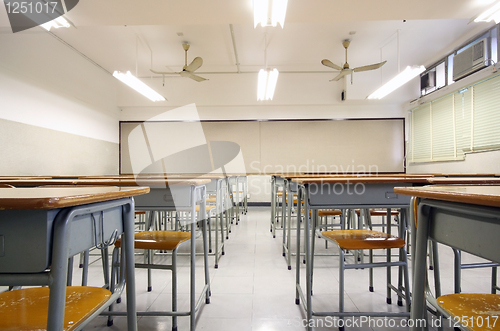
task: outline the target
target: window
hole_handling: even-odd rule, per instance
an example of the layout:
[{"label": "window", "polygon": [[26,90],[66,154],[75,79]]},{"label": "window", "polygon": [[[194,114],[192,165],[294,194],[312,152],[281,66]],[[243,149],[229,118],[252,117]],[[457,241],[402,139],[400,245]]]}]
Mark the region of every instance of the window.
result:
[{"label": "window", "polygon": [[410,117],[411,125],[409,162],[428,162],[452,160],[461,160],[465,159],[465,153],[495,149],[500,149],[500,74],[492,77],[444,97],[422,105],[412,110]]},{"label": "window", "polygon": [[476,68],[475,70],[479,70],[486,66],[495,65],[499,59],[499,53],[500,44],[499,35],[500,25],[496,25],[496,26],[477,36],[473,40],[462,46],[433,65],[421,75],[421,96],[423,96],[438,90],[443,87],[454,83],[453,76],[453,65],[455,56],[468,48],[475,43],[485,38],[487,42],[485,51],[484,62],[481,66]]}]

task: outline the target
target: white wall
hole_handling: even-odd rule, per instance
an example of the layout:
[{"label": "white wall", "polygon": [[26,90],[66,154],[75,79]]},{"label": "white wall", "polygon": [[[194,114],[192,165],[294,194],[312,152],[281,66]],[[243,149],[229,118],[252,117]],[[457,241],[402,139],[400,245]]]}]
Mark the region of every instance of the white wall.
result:
[{"label": "white wall", "polygon": [[[0,119],[21,123],[27,126],[20,126],[23,135],[35,135],[30,139],[36,139],[38,134],[41,141],[49,135],[59,140],[53,142],[54,146],[47,146],[47,152],[65,141],[65,136],[56,132],[69,134],[68,140],[80,141],[79,136],[96,142],[95,150],[106,151],[102,154],[96,155],[89,151],[85,155],[71,154],[72,158],[78,158],[72,163],[66,163],[67,167],[62,170],[57,160],[47,160],[41,169],[38,160],[33,160],[28,168],[26,164],[30,159],[22,158],[22,166],[18,165],[21,159],[5,159],[8,155],[3,154],[4,161],[1,170],[3,175],[26,175],[71,174],[80,175],[84,164],[88,165],[85,169],[90,172],[105,171],[118,172],[118,157],[119,128],[117,116],[118,112],[116,105],[116,83],[111,75],[87,60],[72,49],[41,29],[36,28],[24,33],[0,32]],[[16,141],[22,141],[21,137],[9,136],[2,141],[9,146],[2,146],[3,151],[11,151]],[[99,158],[100,166],[93,168],[91,160],[95,157]],[[24,150],[25,154],[37,151]],[[59,158],[70,154],[58,154]],[[39,130],[34,128],[43,128],[50,131]],[[72,146],[77,150],[80,146]]]},{"label": "white wall", "polygon": [[463,174],[474,174],[478,173],[483,174],[500,174],[500,151],[490,151],[484,152],[466,154],[465,160],[461,161],[438,162],[432,163],[428,163],[414,164],[407,167],[408,173],[440,173]]},{"label": "white wall", "polygon": [[[340,101],[340,93],[344,86],[341,82],[329,82],[327,75],[290,74],[280,75],[273,101],[256,101],[256,75],[246,74],[240,75],[211,75],[209,81],[199,83],[183,78],[166,78],[164,88],[161,79],[155,79],[145,78],[144,81],[164,95],[169,100],[164,102],[151,103],[125,86],[119,86],[118,103],[121,110],[119,116],[121,121],[144,121],[181,106],[194,103],[197,107],[200,120],[305,119],[387,118],[401,118],[406,116],[401,105],[388,103],[383,101],[350,100]],[[248,183],[251,202],[270,202],[270,176],[249,176]],[[183,120],[182,116],[176,120]],[[415,89],[414,85],[408,88]]]}]

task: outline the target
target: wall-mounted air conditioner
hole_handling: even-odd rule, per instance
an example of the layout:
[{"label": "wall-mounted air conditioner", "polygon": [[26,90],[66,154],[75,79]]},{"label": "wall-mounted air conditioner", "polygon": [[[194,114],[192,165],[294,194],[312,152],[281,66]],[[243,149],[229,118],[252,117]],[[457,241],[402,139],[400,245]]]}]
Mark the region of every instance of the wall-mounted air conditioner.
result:
[{"label": "wall-mounted air conditioner", "polygon": [[456,81],[467,76],[472,73],[485,67],[486,65],[485,61],[487,57],[487,37],[478,41],[454,56],[453,61],[453,80]]}]

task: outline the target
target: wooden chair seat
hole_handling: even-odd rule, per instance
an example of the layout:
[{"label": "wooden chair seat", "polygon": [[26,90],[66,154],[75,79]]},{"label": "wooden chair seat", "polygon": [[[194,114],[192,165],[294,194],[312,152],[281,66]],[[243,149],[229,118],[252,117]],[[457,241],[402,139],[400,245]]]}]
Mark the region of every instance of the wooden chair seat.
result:
[{"label": "wooden chair seat", "polygon": [[[211,205],[207,205],[206,207],[206,211],[208,212],[215,208],[215,206]],[[200,211],[200,206],[198,205],[197,204],[195,209],[197,213],[198,212]]]},{"label": "wooden chair seat", "polygon": [[[192,238],[189,232],[173,231],[144,231],[135,234],[134,241],[134,247],[137,249],[167,250],[173,250],[177,248],[180,244]],[[121,247],[121,241],[122,240],[118,239],[115,244],[116,247]]]},{"label": "wooden chair seat", "polygon": [[[387,211],[385,210],[377,210],[371,209],[370,211],[370,215],[373,216],[385,216],[387,215]],[[391,216],[395,216],[400,214],[399,213],[397,210],[391,210]],[[357,209],[355,211],[358,216],[360,215],[360,211],[361,210]]]},{"label": "wooden chair seat", "polygon": [[[46,330],[49,298],[49,287],[41,287],[39,288],[30,288],[4,292],[0,294],[0,330]],[[99,287],[75,286],[69,286],[66,291],[66,301],[63,331],[74,330],[93,313],[107,301],[111,295],[111,291]]]},{"label": "wooden chair seat", "polygon": [[[437,300],[438,304],[451,316],[455,316],[461,318],[467,316],[464,322],[468,322],[467,329],[472,331],[493,330],[500,330],[500,326],[495,316],[499,316],[500,304],[500,295],[492,294],[458,293],[460,294],[451,294],[438,297]],[[483,324],[480,326],[477,324]]]},{"label": "wooden chair seat", "polygon": [[144,215],[147,213],[144,211],[137,211],[136,209],[135,214],[136,215]]},{"label": "wooden chair seat", "polygon": [[[297,203],[298,199],[297,197],[294,197],[293,201],[295,205]],[[303,199],[301,203],[304,204],[305,202]],[[288,199],[286,199],[286,203],[288,203]]]},{"label": "wooden chair seat", "polygon": [[[336,210],[320,209],[322,210],[318,210],[318,215],[319,217],[330,216],[338,216],[342,215],[342,212],[340,210]],[[312,216],[312,210],[309,210],[309,216]],[[301,209],[303,214],[304,212],[305,214],[305,209]]]},{"label": "wooden chair seat", "polygon": [[206,201],[208,203],[216,203],[217,201],[215,197],[213,198],[207,198]]},{"label": "wooden chair seat", "polygon": [[405,241],[402,239],[382,232],[369,230],[335,230],[331,231],[325,231],[321,234],[326,238],[336,242],[341,249],[348,250],[375,249],[401,248],[405,246]]},{"label": "wooden chair seat", "polygon": [[342,215],[342,212],[339,210],[331,209],[333,210],[322,209],[318,211],[318,215],[319,217],[330,216],[338,216]]},{"label": "wooden chair seat", "polygon": [[[281,197],[284,195],[282,193],[277,193],[279,194],[276,196]],[[294,198],[298,197],[297,196],[297,194],[294,194]]]}]

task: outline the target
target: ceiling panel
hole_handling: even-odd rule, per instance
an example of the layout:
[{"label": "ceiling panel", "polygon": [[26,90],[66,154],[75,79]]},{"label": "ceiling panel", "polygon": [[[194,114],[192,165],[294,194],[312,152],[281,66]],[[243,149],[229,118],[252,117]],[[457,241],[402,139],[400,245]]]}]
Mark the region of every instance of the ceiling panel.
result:
[{"label": "ceiling panel", "polygon": [[[408,65],[429,65],[455,48],[458,39],[466,39],[491,25],[468,24],[470,19],[486,6],[483,0],[290,0],[284,28],[253,28],[252,0],[212,0],[208,1],[190,0],[84,0],[66,15],[77,28],[53,30],[54,34],[111,73],[115,70],[137,72],[138,76],[162,79],[161,75],[152,74],[150,70],[176,72],[182,70],[184,59],[183,42],[189,42],[188,63],[198,56],[203,58],[203,66],[196,72],[211,80],[221,79],[220,73],[237,73],[236,52],[240,70],[255,72],[267,65],[278,68],[286,79],[286,71],[301,72],[310,80],[342,88],[343,82],[329,82],[338,72],[320,64],[324,57],[341,66],[346,60],[341,41],[349,37],[352,41],[347,54],[351,68],[387,60],[387,64],[377,71],[354,74],[350,95],[360,98]],[[4,10],[0,8],[0,32],[7,33],[8,21]],[[402,89],[396,100],[408,100],[414,97]],[[40,33],[40,27],[22,33]],[[201,82],[195,89],[204,89]],[[234,45],[231,34],[231,27],[234,33]],[[231,78],[226,77],[222,80],[227,83]]]}]

